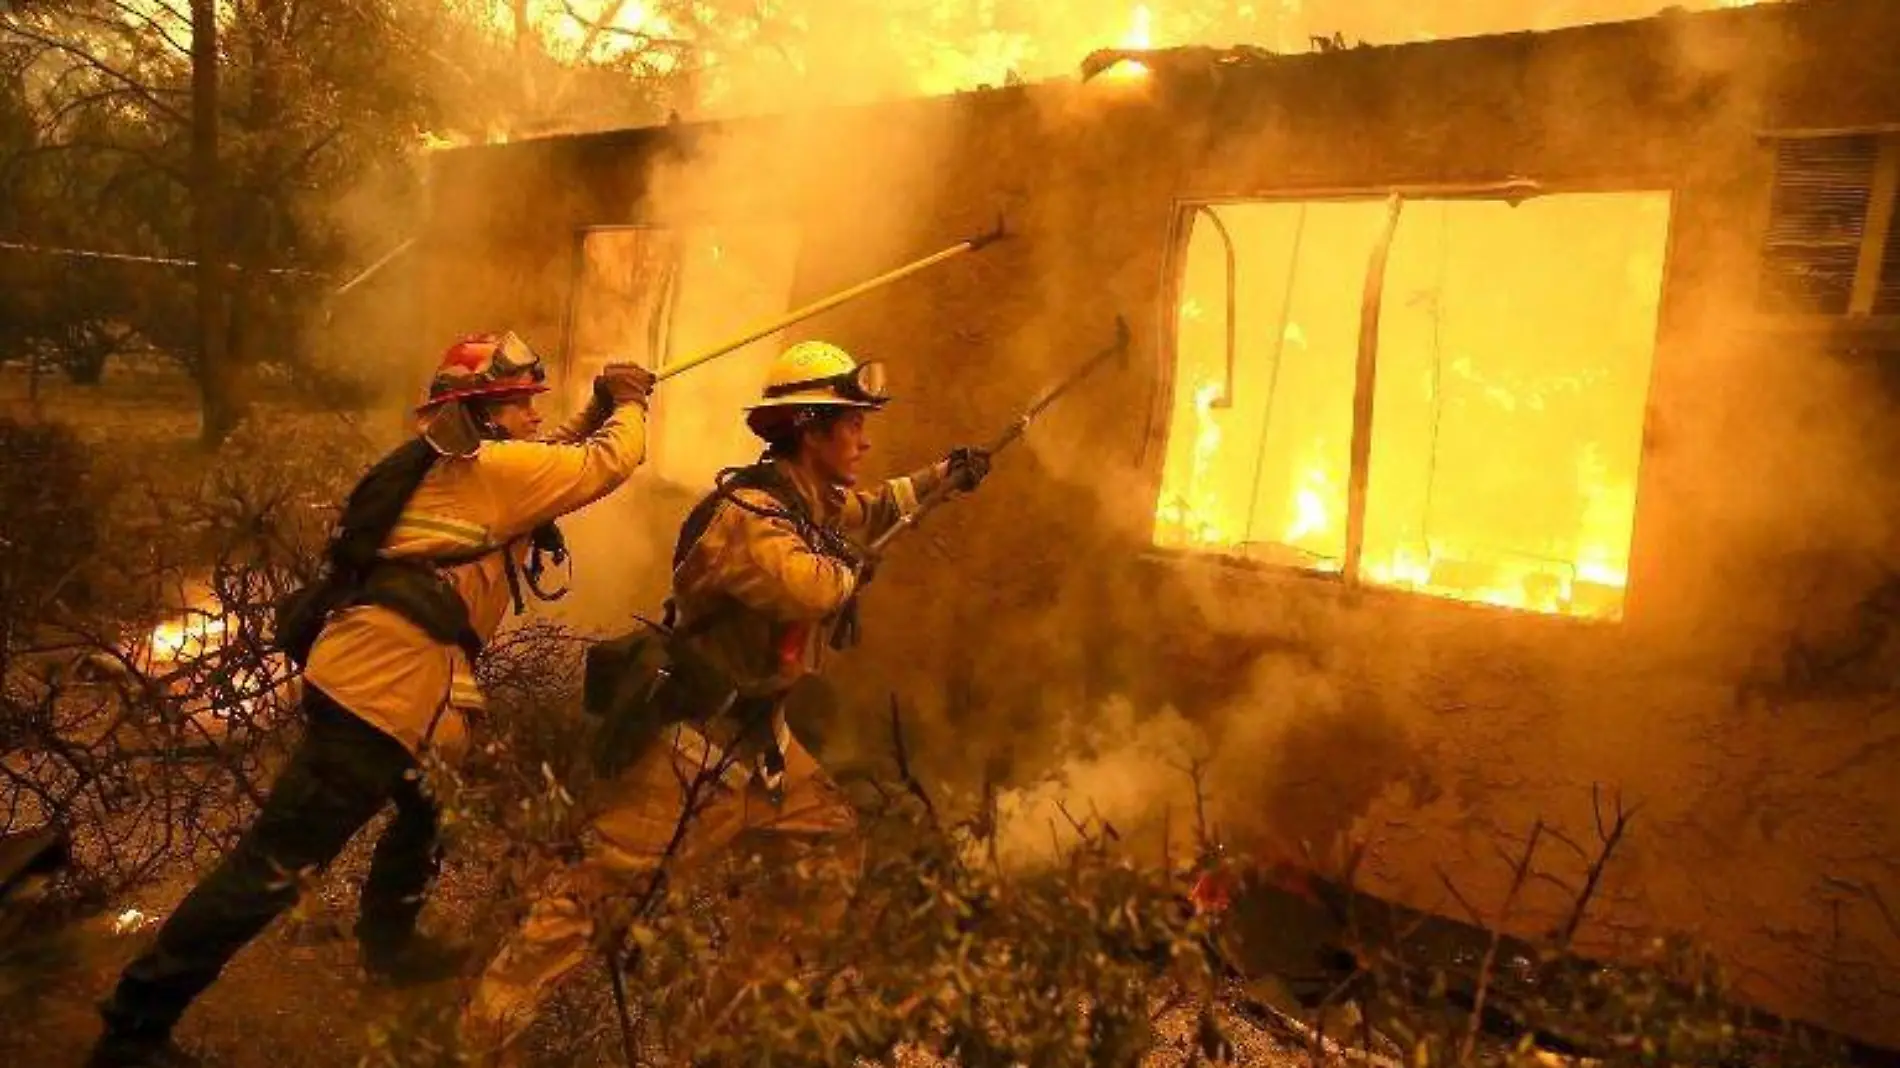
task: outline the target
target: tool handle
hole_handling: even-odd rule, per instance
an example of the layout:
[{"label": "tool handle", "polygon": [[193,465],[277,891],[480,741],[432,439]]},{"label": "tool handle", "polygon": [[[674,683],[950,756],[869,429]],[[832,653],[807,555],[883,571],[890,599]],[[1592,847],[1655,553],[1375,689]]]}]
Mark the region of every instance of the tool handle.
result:
[{"label": "tool handle", "polygon": [[[914,526],[927,514],[943,503],[954,489],[953,479],[947,476],[941,480],[921,499],[914,510],[900,518],[871,542],[867,548],[869,555],[874,558],[880,555],[886,546],[904,530]],[[1022,416],[987,447],[987,453],[994,456],[1022,437],[1031,420],[1029,416]]]},{"label": "tool handle", "polygon": [[[1125,353],[1129,344],[1130,334],[1124,318],[1118,314],[1116,321],[1116,336],[1114,342],[1095,355],[1041,398],[1026,412],[1010,424],[988,447],[987,451],[994,457],[1023,436],[1033,420],[1071,388],[1109,360]],[[947,477],[920,500],[917,508],[897,521],[869,544],[868,553],[874,559],[881,555],[886,546],[902,532],[916,525],[923,517],[942,503],[954,488]]]},{"label": "tool handle", "polygon": [[1005,236],[1001,216],[994,228],[935,253],[835,293],[750,329],[743,335],[681,360],[672,362],[657,372],[656,380],[665,381],[787,327],[794,325],[869,292],[966,252],[979,250]]}]

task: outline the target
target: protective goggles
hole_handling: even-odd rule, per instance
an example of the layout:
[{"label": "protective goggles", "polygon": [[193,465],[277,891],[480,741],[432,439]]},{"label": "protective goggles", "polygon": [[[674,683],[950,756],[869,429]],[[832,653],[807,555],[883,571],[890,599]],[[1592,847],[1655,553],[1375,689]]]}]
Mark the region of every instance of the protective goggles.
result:
[{"label": "protective goggles", "polygon": [[546,372],[536,352],[521,338],[511,331],[501,335],[496,341],[490,359],[492,377],[499,379],[508,379],[526,375],[535,385],[546,381]]},{"label": "protective goggles", "polygon": [[883,404],[890,399],[886,386],[885,365],[880,361],[866,361],[850,371],[834,375],[785,383],[768,387],[764,392],[764,397],[773,398],[819,389],[827,390],[845,399],[870,404]]}]

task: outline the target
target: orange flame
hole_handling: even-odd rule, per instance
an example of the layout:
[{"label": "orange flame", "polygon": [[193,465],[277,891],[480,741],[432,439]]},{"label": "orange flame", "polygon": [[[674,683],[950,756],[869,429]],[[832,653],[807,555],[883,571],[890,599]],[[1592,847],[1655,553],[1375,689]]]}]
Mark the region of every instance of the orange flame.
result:
[{"label": "orange flame", "polygon": [[[1152,14],[1147,5],[1138,5],[1132,13],[1130,29],[1119,42],[1119,47],[1126,50],[1145,51],[1153,49]],[[1102,78],[1118,81],[1129,81],[1142,79],[1150,74],[1150,69],[1146,64],[1133,60],[1122,60],[1103,72]]]},{"label": "orange flame", "polygon": [[1224,386],[1216,380],[1198,384],[1194,391],[1195,433],[1192,464],[1183,492],[1172,496],[1164,495],[1156,514],[1157,524],[1156,536],[1161,543],[1178,547],[1223,545],[1231,542],[1224,530],[1219,504],[1211,486],[1213,465],[1217,462],[1222,439],[1221,431],[1211,412],[1213,401],[1220,396]]},{"label": "orange flame", "polygon": [[236,636],[230,614],[215,596],[207,595],[175,617],[155,625],[128,654],[181,702],[183,712],[207,726],[220,725],[235,713],[254,715],[263,708],[262,702],[282,677],[281,665],[274,656],[262,665],[251,662],[230,645]]},{"label": "orange flame", "polygon": [[171,664],[198,659],[224,646],[228,627],[224,619],[205,609],[191,609],[176,619],[158,624],[149,635],[150,658],[156,664]]}]

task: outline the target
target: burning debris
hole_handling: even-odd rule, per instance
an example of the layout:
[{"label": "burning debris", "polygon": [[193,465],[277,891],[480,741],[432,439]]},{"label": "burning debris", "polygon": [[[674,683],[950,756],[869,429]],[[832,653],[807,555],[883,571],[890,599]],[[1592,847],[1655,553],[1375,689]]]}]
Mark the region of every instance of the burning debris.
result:
[{"label": "burning debris", "polygon": [[178,618],[160,623],[153,628],[144,644],[145,659],[153,667],[192,662],[219,651],[224,645],[229,625],[218,608],[195,607],[186,610]]},{"label": "burning debris", "polygon": [[223,731],[235,720],[249,721],[267,710],[267,702],[292,681],[283,655],[259,638],[245,635],[236,614],[209,589],[197,588],[184,598],[187,606],[126,645],[116,668],[131,667],[171,698],[183,714],[205,729]]}]

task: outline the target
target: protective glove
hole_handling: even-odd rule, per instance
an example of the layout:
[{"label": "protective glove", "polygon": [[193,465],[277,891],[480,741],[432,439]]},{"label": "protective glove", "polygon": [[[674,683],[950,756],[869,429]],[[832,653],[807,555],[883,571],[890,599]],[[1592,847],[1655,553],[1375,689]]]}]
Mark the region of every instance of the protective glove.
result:
[{"label": "protective glove", "polygon": [[856,580],[856,589],[860,591],[870,584],[876,575],[880,559],[866,552],[861,552],[855,566]]},{"label": "protective glove", "polygon": [[605,366],[594,382],[595,397],[610,408],[633,404],[645,409],[656,381],[655,374],[636,364],[626,363],[610,363]]},{"label": "protective glove", "polygon": [[988,474],[990,469],[990,452],[980,447],[959,447],[951,451],[945,460],[946,476],[956,490],[967,493],[974,490]]}]

